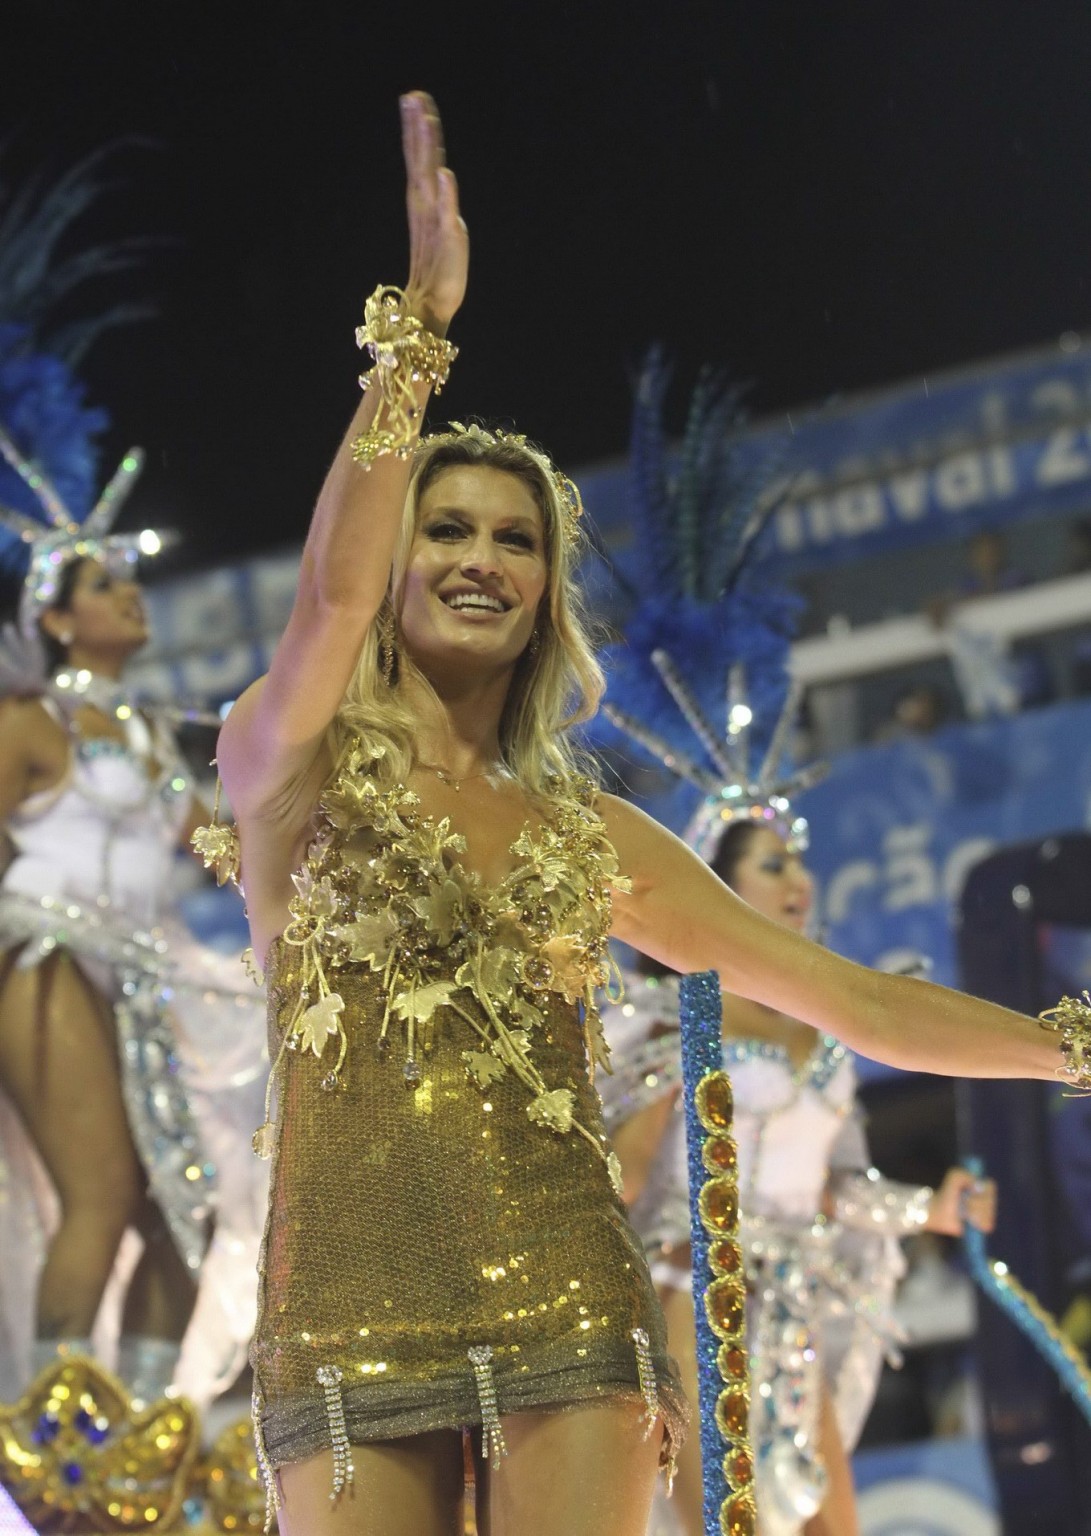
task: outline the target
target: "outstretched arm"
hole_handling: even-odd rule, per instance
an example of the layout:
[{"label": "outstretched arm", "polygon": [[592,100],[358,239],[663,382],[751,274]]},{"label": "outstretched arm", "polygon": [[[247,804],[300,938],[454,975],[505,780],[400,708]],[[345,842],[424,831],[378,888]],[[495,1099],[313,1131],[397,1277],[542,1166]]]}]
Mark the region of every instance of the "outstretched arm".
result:
[{"label": "outstretched arm", "polygon": [[[353,461],[353,443],[374,424],[381,400],[374,384],[365,393],[327,475],[316,505],[303,553],[298,590],[287,628],[276,650],[268,674],[243,695],[225,724],[218,753],[232,804],[241,822],[257,816],[267,821],[291,820],[297,800],[309,811],[312,795],[300,790],[326,771],[321,760],[325,733],[342,700],[366,634],[386,591],[409,479],[409,462],[391,455],[379,457],[368,471]],[[463,299],[467,274],[468,238],[459,214],[456,182],[445,163],[440,119],[430,96],[415,92],[401,100],[411,272],[405,290],[412,314],[433,332],[442,336]],[[423,413],[428,385],[417,385],[417,407]]]},{"label": "outstretched arm", "polygon": [[761,916],[732,893],[690,849],[638,809],[612,796],[601,796],[600,808],[633,892],[614,896],[614,932],[619,939],[681,972],[716,970],[726,990],[765,1004],[834,1035],[859,1052],[899,1068],[956,1076],[1054,1078],[1062,1061],[1057,1036],[1017,1013],[921,980],[872,971],[840,957]]}]

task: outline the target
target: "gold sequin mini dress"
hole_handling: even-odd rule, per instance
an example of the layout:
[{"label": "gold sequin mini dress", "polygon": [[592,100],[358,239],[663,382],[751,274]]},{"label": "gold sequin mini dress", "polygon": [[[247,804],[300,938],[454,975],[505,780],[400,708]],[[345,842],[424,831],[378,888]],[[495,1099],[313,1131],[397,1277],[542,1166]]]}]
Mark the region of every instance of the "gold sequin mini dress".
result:
[{"label": "gold sequin mini dress", "polygon": [[611,891],[624,884],[588,784],[568,784],[511,847],[516,867],[493,888],[459,864],[463,841],[419,810],[416,796],[402,786],[382,787],[376,753],[356,742],[321,800],[318,831],[295,883],[291,922],[269,955],[270,1022],[277,1115],[258,1132],[259,1149],[274,1156],[270,1206],[260,1273],[260,1311],[253,1351],[257,1439],[264,1472],[333,1445],[335,1492],[352,1478],[350,1444],[481,1424],[488,1455],[503,1455],[501,1415],[628,1398],[642,1399],[650,1427],[662,1417],[668,1457],[687,1415],[645,1261],[616,1192],[619,1171],[606,1139],[593,1072],[605,1056],[593,992],[606,981]]}]

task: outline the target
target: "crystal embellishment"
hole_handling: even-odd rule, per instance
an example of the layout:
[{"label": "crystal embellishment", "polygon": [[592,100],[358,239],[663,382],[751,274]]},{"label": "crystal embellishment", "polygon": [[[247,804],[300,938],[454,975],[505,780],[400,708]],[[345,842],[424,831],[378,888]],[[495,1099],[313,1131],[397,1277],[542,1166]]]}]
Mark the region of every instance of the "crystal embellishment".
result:
[{"label": "crystal embellishment", "polygon": [[501,1427],[491,1364],[494,1353],[490,1345],[472,1346],[468,1351],[468,1357],[473,1368],[482,1418],[483,1454],[490,1463],[494,1470],[499,1468],[501,1458],[508,1454]]},{"label": "crystal embellishment", "polygon": [[644,1424],[644,1439],[648,1438],[652,1432],[659,1416],[659,1406],[657,1384],[651,1353],[649,1335],[644,1328],[636,1328],[630,1335],[635,1346],[640,1391],[645,1405]]},{"label": "crystal embellishment", "polygon": [[317,1368],[316,1378],[324,1391],[334,1465],[332,1489],[329,1497],[331,1503],[337,1503],[345,1488],[354,1483],[354,1471],[344,1412],[341,1384],[343,1377],[341,1369],[333,1363]]}]

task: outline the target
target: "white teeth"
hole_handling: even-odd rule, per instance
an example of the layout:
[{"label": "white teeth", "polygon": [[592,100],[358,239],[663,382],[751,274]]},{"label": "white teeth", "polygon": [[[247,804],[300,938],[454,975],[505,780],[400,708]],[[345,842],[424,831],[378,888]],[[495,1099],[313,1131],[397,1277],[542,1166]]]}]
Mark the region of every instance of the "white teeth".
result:
[{"label": "white teeth", "polygon": [[445,600],[448,607],[454,610],[465,608],[471,608],[502,613],[506,611],[503,604],[497,599],[484,594],[472,593],[462,593]]}]

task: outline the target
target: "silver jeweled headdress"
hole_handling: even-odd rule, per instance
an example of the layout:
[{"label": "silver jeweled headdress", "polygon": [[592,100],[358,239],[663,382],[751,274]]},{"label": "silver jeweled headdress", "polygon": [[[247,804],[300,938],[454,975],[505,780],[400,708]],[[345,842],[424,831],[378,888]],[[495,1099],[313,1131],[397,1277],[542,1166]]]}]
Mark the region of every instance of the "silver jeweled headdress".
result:
[{"label": "silver jeweled headdress", "polygon": [[81,522],[73,517],[44,473],[22,454],[9,433],[0,425],[0,455],[32,491],[44,515],[44,522],[0,503],[0,525],[28,546],[28,566],[19,603],[18,622],[23,637],[30,642],[37,637],[39,617],[56,598],[60,577],[66,565],[74,558],[99,559],[112,570],[131,568],[141,556],[157,554],[165,542],[163,534],[147,529],[133,533],[113,534],[112,527],[141,470],[144,458],[142,449],[130,449],[86,518]]}]

